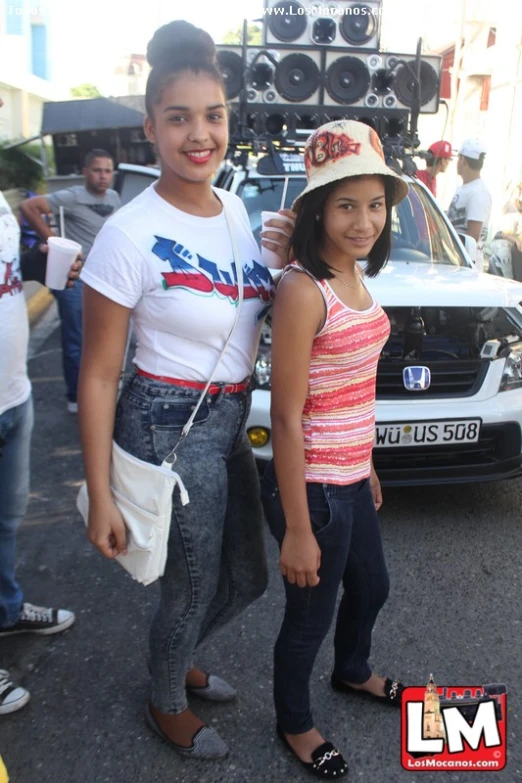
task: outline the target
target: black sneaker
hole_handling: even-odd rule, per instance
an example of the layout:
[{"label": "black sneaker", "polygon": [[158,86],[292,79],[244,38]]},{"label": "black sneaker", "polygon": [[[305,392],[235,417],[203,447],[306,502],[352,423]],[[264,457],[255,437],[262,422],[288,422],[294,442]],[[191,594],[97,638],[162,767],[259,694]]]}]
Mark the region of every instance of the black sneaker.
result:
[{"label": "black sneaker", "polygon": [[16,634],[25,633],[33,633],[41,635],[52,635],[63,631],[71,626],[75,620],[75,616],[73,612],[66,610],[35,606],[29,603],[24,603],[22,609],[19,619],[15,624],[4,628],[0,628],[0,638]]},{"label": "black sneaker", "polygon": [[0,715],[11,713],[20,709],[30,700],[30,695],[27,690],[19,686],[14,685],[11,680],[8,672],[0,669]]}]

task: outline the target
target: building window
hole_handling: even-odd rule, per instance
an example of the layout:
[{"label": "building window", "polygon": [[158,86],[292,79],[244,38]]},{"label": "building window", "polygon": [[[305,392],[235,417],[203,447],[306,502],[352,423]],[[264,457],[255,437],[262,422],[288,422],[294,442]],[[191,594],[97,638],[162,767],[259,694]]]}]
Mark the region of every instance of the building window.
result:
[{"label": "building window", "polygon": [[481,98],[480,107],[480,111],[487,111],[489,106],[489,101],[491,85],[491,76],[488,75],[483,78],[482,85]]},{"label": "building window", "polygon": [[23,4],[24,0],[9,0],[9,2],[6,6],[6,33],[9,35],[23,35],[23,25],[24,11]]},{"label": "building window", "polygon": [[47,28],[43,25],[31,25],[32,66],[31,71],[34,75],[44,79],[48,79],[47,58]]}]

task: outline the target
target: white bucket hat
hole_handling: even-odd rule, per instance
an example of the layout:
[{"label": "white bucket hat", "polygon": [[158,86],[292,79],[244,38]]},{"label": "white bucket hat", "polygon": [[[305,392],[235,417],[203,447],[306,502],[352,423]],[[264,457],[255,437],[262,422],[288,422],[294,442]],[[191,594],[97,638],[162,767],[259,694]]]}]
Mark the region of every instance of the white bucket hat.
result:
[{"label": "white bucket hat", "polygon": [[376,131],[366,124],[352,120],[340,120],[325,124],[313,132],[306,142],[304,157],[308,183],[306,187],[292,204],[292,209],[296,211],[303,196],[313,190],[344,178],[365,175],[381,175],[392,181],[394,186],[393,205],[398,203],[408,195],[409,185],[386,164],[382,144]]}]

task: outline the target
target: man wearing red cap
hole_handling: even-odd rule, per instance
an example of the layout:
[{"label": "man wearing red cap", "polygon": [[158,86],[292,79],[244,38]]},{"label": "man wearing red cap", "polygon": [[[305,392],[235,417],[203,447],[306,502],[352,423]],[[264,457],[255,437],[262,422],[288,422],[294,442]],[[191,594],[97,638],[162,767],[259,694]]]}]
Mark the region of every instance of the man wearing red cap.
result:
[{"label": "man wearing red cap", "polygon": [[446,171],[452,156],[452,148],[449,142],[442,140],[432,144],[428,150],[430,156],[426,160],[426,169],[417,172],[417,178],[421,180],[430,190],[435,197],[437,196],[436,178],[439,173]]}]

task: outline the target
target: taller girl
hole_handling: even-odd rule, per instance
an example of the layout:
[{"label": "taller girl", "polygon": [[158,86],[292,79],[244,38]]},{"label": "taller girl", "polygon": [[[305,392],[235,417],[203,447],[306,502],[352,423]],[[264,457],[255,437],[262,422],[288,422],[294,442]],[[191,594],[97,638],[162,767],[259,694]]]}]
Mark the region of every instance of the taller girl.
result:
[{"label": "taller girl", "polygon": [[[240,198],[211,186],[212,178],[228,147],[228,121],[224,86],[215,62],[215,47],[208,34],[185,22],[174,22],[157,30],[147,50],[152,70],[147,83],[145,132],[161,158],[161,178],[109,220],[99,235],[82,274],[85,285],[85,326],[80,388],[80,423],[90,503],[89,537],[103,554],[112,558],[126,550],[125,526],[109,490],[109,469],[112,435],[121,447],[142,460],[159,465],[175,445],[205,385],[234,322],[238,304],[237,274],[243,274],[244,294],[239,323],[188,436],[178,450],[176,467],[190,495],[190,503],[183,508],[175,492],[166,571],[160,581],[161,598],[150,632],[151,699],[146,712],[150,726],[183,754],[207,758],[224,756],[228,750],[222,739],[187,707],[186,689],[204,698],[224,701],[235,697],[235,690],[221,679],[193,667],[194,650],[200,642],[264,592],[267,579],[257,472],[245,430],[250,403],[250,382],[262,324],[274,293],[269,271],[261,266],[259,252]],[[130,315],[138,341],[134,362],[137,368],[117,403],[117,391]],[[224,210],[228,211],[243,269],[236,271]]]}]

